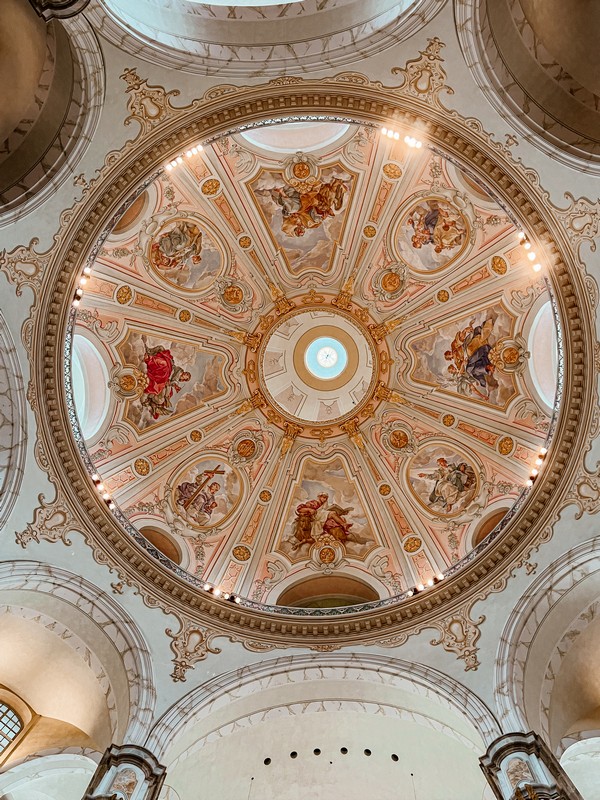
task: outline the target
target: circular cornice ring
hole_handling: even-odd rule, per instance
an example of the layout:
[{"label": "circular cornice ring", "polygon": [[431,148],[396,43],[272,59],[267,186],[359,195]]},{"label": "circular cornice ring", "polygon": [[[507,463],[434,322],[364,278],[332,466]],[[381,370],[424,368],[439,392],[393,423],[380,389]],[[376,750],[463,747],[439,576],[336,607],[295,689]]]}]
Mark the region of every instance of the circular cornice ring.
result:
[{"label": "circular cornice ring", "polygon": [[[62,215],[62,230],[47,268],[47,286],[36,313],[31,352],[38,355],[34,365],[38,395],[39,434],[52,479],[58,479],[99,562],[108,564],[136,584],[147,604],[195,621],[235,640],[260,641],[260,647],[297,646],[329,649],[357,642],[401,643],[409,632],[422,629],[461,605],[503,588],[516,559],[538,542],[542,530],[554,521],[580,467],[580,457],[586,450],[595,402],[595,373],[588,365],[594,362],[593,310],[586,277],[536,175],[510,160],[501,146],[493,143],[475,120],[465,120],[442,106],[352,74],[327,81],[278,80],[233,92],[212,90],[209,100],[174,115],[125,148],[120,158],[111,162],[80,205]],[[64,338],[76,282],[87,257],[95,257],[99,239],[136,188],[156,175],[156,169],[195,142],[226,133],[233,125],[295,114],[327,114],[332,107],[348,121],[410,128],[418,118],[429,145],[455,161],[484,184],[494,181],[494,194],[543,249],[554,284],[561,287],[555,298],[560,317],[571,325],[564,342],[563,406],[554,423],[555,436],[542,473],[521,509],[507,518],[509,522],[490,544],[475,549],[461,564],[461,569],[427,591],[399,604],[394,598],[367,611],[336,616],[289,617],[275,609],[270,613],[252,604],[236,606],[196,589],[193,581],[164,558],[168,570],[126,534],[94,491],[73,437],[64,396],[64,359],[55,343]]]}]

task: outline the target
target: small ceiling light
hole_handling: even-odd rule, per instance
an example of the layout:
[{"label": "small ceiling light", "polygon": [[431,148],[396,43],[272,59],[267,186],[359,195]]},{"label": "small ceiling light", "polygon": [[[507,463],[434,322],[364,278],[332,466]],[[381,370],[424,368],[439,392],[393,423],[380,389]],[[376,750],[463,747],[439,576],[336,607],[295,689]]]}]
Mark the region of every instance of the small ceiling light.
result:
[{"label": "small ceiling light", "polygon": [[407,591],[407,595],[408,597],[412,597],[414,593],[415,592],[411,589]]},{"label": "small ceiling light", "polygon": [[226,600],[228,600],[230,596],[229,593],[225,592],[223,595],[223,598]]},{"label": "small ceiling light", "polygon": [[535,261],[536,257],[536,256],[535,252],[531,251],[529,253],[528,251],[527,258],[531,261]]},{"label": "small ceiling light", "polygon": [[387,137],[391,139],[392,138],[394,138],[394,132],[392,130],[388,130],[387,133]]},{"label": "small ceiling light", "polygon": [[97,487],[96,487],[99,492],[101,492],[104,490],[104,486],[103,483],[98,483]]},{"label": "small ceiling light", "polygon": [[539,457],[535,460],[536,465],[541,466],[543,462],[543,459]]},{"label": "small ceiling light", "polygon": [[86,277],[81,277],[79,283],[80,286],[84,286],[88,282]]},{"label": "small ceiling light", "polygon": [[198,148],[195,146],[191,148],[191,153],[195,155],[196,154],[198,153]]},{"label": "small ceiling light", "polygon": [[83,269],[84,274],[87,276],[91,275],[92,270],[91,267],[87,266]]},{"label": "small ceiling light", "polygon": [[76,291],[76,296],[79,298],[81,298],[83,294],[83,289],[79,288]]},{"label": "small ceiling light", "polygon": [[394,138],[395,140],[399,140],[400,136],[401,135],[397,132],[394,132]]},{"label": "small ceiling light", "polygon": [[189,149],[186,153],[186,157],[189,158],[191,158],[192,154],[192,151],[190,150]]},{"label": "small ceiling light", "polygon": [[523,244],[524,249],[529,250],[532,246],[530,241],[526,240]]},{"label": "small ceiling light", "polygon": [[237,596],[235,598],[235,602],[236,604],[240,604],[241,602],[241,598]]},{"label": "small ceiling light", "polygon": [[108,492],[104,492],[102,496],[105,501],[109,501],[110,499],[110,495]]},{"label": "small ceiling light", "polygon": [[539,473],[537,469],[532,469],[530,475],[536,478]]},{"label": "small ceiling light", "polygon": [[526,483],[527,488],[528,487],[532,487],[533,485],[533,481],[532,479],[528,479]]},{"label": "small ceiling light", "polygon": [[424,586],[423,584],[418,584],[416,588],[418,592],[419,592],[423,591],[425,587]]},{"label": "small ceiling light", "polygon": [[80,305],[80,301],[79,298],[75,298],[73,301],[72,305],[75,307],[77,307]]},{"label": "small ceiling light", "polygon": [[202,145],[198,145],[197,147],[198,151],[202,151],[203,150],[203,146]]},{"label": "small ceiling light", "polygon": [[173,167],[170,163],[166,165],[166,170],[168,171],[172,171]]},{"label": "small ceiling light", "polygon": [[542,267],[543,266],[539,263],[537,263],[533,265],[533,269],[536,273],[537,272],[541,271]]},{"label": "small ceiling light", "polygon": [[415,147],[418,149],[422,148],[422,142],[418,140],[417,140],[415,144]]},{"label": "small ceiling light", "polygon": [[427,582],[427,585],[431,587],[432,586],[434,585],[434,581],[433,579],[429,579]]},{"label": "small ceiling light", "polygon": [[214,588],[213,593],[215,596],[219,596],[221,594],[221,590],[218,588]]},{"label": "small ceiling light", "polygon": [[436,577],[438,581],[439,581],[443,580],[445,576],[444,575],[443,573],[439,573]]},{"label": "small ceiling light", "polygon": [[548,451],[547,448],[543,447],[540,449],[540,453],[543,457],[544,456],[546,455]]},{"label": "small ceiling light", "polygon": [[114,510],[116,507],[115,503],[111,501],[108,506],[110,510]]},{"label": "small ceiling light", "polygon": [[172,160],[170,163],[171,167],[173,168],[177,167],[177,160]]},{"label": "small ceiling light", "polygon": [[183,159],[182,156],[178,156],[176,160],[176,163],[179,164],[183,163]]},{"label": "small ceiling light", "polygon": [[210,585],[206,583],[205,583],[203,587],[205,591],[209,591],[210,589]]},{"label": "small ceiling light", "polygon": [[521,231],[518,232],[518,236],[519,240],[523,241],[526,237],[526,236],[525,232],[521,230]]},{"label": "small ceiling light", "polygon": [[100,480],[99,474],[95,473],[91,476],[92,481],[97,482]]},{"label": "small ceiling light", "polygon": [[381,135],[385,136],[386,134],[387,136],[387,128],[383,127],[381,129]]}]

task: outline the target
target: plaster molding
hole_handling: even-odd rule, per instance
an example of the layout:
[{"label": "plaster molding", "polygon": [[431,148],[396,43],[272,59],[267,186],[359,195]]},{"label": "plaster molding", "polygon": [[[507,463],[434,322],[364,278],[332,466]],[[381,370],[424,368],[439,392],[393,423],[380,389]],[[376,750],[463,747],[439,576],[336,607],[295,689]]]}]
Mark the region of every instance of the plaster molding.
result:
[{"label": "plaster molding", "polygon": [[458,659],[464,660],[465,665],[465,671],[477,670],[480,665],[477,655],[479,648],[475,645],[481,635],[480,626],[486,619],[485,615],[481,615],[475,620],[471,619],[470,608],[466,607],[456,611],[450,616],[436,623],[436,627],[440,633],[439,638],[431,640],[433,646],[442,645],[443,649],[447,652],[456,654]]},{"label": "plaster molding", "polygon": [[[0,599],[2,599],[2,591],[17,590],[47,594],[65,601],[77,608],[94,622],[112,642],[122,658],[124,668],[129,676],[129,703],[130,713],[128,722],[121,731],[123,739],[133,743],[142,741],[150,727],[154,713],[156,698],[153,667],[148,647],[136,623],[115,600],[85,579],[63,569],[33,561],[0,562]],[[114,736],[120,735],[115,729]]]},{"label": "plaster molding", "polygon": [[[525,669],[529,651],[535,637],[535,633],[548,613],[575,587],[599,569],[598,554],[600,539],[595,537],[569,551],[540,574],[523,595],[513,609],[502,632],[496,658],[495,673],[495,697],[500,721],[504,730],[526,730],[535,721],[527,719],[525,709]],[[567,631],[554,647],[540,694],[540,717],[544,734],[548,734],[548,706],[550,673],[555,671],[550,665],[563,658],[560,653],[566,654],[566,650],[561,645],[562,638],[567,637],[571,628],[579,631],[582,624],[586,624],[585,609],[577,615]]]},{"label": "plaster molding", "polygon": [[16,347],[5,319],[0,312],[0,471],[2,475],[0,482],[0,530],[3,529],[15,505],[22,482],[26,458],[27,426],[25,397],[22,374]]},{"label": "plaster molding", "polygon": [[[404,78],[399,86],[387,86],[356,73],[345,73],[317,82],[289,76],[258,86],[213,88],[198,100],[179,110],[170,105],[171,92],[139,81],[160,96],[165,119],[153,125],[143,105],[135,114],[141,130],[119,153],[111,153],[80,201],[64,213],[46,269],[45,292],[37,297],[30,352],[36,392],[45,398],[37,407],[38,433],[47,457],[49,473],[60,480],[65,502],[84,511],[80,523],[97,559],[117,572],[121,581],[132,582],[149,607],[159,607],[204,629],[219,619],[219,634],[262,648],[296,646],[325,651],[359,642],[399,644],[425,627],[443,628],[470,601],[480,600],[504,588],[517,560],[525,558],[564,507],[574,501],[569,494],[595,431],[596,375],[588,366],[595,361],[594,301],[583,265],[537,173],[514,160],[507,146],[494,141],[477,119],[467,119],[442,104],[440,94],[447,89],[438,60],[441,43],[431,39],[429,47],[399,72]],[[195,144],[264,120],[280,120],[299,115],[330,115],[333,107],[339,119],[411,129],[417,121],[429,146],[462,164],[469,174],[495,187],[497,199],[546,253],[552,282],[561,287],[556,296],[558,312],[570,329],[564,343],[564,405],[555,422],[555,443],[526,502],[494,542],[472,552],[457,574],[401,603],[390,603],[367,613],[297,618],[267,612],[254,605],[235,605],[198,591],[201,581],[179,569],[140,539],[126,534],[94,491],[72,436],[64,400],[63,354],[54,344],[63,337],[77,279],[87,259],[93,259],[114,222],[138,193],[157,175],[156,169]],[[429,80],[432,58],[439,79]]]},{"label": "plaster molding", "polygon": [[327,681],[352,681],[359,691],[370,684],[404,689],[412,694],[428,697],[465,717],[477,729],[485,744],[491,744],[500,733],[501,729],[492,712],[479,698],[458,681],[430,667],[385,656],[368,654],[362,655],[340,653],[321,655],[297,655],[268,660],[217,676],[177,700],[155,724],[145,744],[160,759],[164,759],[170,745],[185,729],[210,716],[213,712],[237,700],[241,700],[258,692],[280,686],[289,686],[307,681],[317,681],[327,695]]},{"label": "plaster molding", "polygon": [[219,654],[222,649],[211,646],[211,641],[218,635],[218,631],[211,631],[189,619],[177,617],[180,625],[178,632],[174,632],[170,627],[165,630],[166,635],[172,640],[170,646],[174,656],[173,660],[174,668],[171,676],[174,682],[185,681],[187,671],[206,658],[209,653]]},{"label": "plaster molding", "polygon": [[53,19],[65,19],[76,15],[83,11],[88,4],[90,0],[29,0],[36,13],[40,16],[47,22]]}]

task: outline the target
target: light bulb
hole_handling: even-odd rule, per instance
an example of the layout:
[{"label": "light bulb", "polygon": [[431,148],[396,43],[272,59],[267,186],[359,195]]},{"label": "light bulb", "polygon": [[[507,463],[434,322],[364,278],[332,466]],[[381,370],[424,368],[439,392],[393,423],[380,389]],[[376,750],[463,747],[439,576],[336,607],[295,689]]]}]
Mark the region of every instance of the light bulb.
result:
[{"label": "light bulb", "polygon": [[210,585],[206,583],[205,583],[203,587],[205,591],[208,591],[210,589]]},{"label": "light bulb", "polygon": [[539,473],[537,469],[532,469],[531,472],[531,476],[536,477]]},{"label": "light bulb", "polygon": [[183,158],[180,156],[178,156],[176,160],[176,163],[179,164],[183,163]]},{"label": "light bulb", "polygon": [[438,581],[440,581],[444,579],[444,574],[442,573],[440,573],[436,576]]},{"label": "light bulb", "polygon": [[429,579],[427,582],[428,587],[429,586],[433,586],[434,584],[434,583],[433,579]]},{"label": "light bulb", "polygon": [[529,487],[533,486],[533,480],[529,479],[528,479],[526,483],[526,486]]},{"label": "light bulb", "polygon": [[537,272],[541,271],[542,267],[543,266],[539,263],[537,263],[533,265],[533,269],[536,273]]},{"label": "light bulb", "polygon": [[523,245],[524,247],[524,249],[528,250],[532,247],[531,242],[527,241],[525,241]]},{"label": "light bulb", "polygon": [[526,236],[525,232],[521,230],[521,231],[518,232],[518,237],[522,242],[526,237]]},{"label": "light bulb", "polygon": [[408,597],[412,597],[414,593],[412,589],[410,590],[408,590],[407,595]]},{"label": "light bulb", "polygon": [[235,602],[236,604],[240,604],[241,600],[241,598],[236,596],[235,598]]},{"label": "light bulb", "polygon": [[170,163],[166,165],[166,170],[168,171],[172,171],[173,168],[171,164]]},{"label": "light bulb", "polygon": [[540,449],[540,454],[544,456],[545,455],[546,455],[548,451],[547,448],[544,447]]},{"label": "light bulb", "polygon": [[419,592],[424,590],[424,585],[422,584],[418,584],[416,588]]},{"label": "light bulb", "polygon": [[381,133],[384,137],[387,133],[387,128],[383,127],[381,129]]},{"label": "light bulb", "polygon": [[77,297],[76,299],[74,299],[72,304],[74,307],[78,307],[80,305],[80,301]]},{"label": "light bulb", "polygon": [[541,466],[543,462],[543,459],[541,458],[537,458],[535,462],[537,464],[535,465]]},{"label": "light bulb", "polygon": [[422,147],[422,142],[417,140],[415,146],[418,149]]},{"label": "light bulb", "polygon": [[192,151],[190,150],[189,149],[186,153],[186,157],[189,158],[192,156]]},{"label": "light bulb", "polygon": [[177,165],[177,161],[175,160],[170,161],[171,167],[175,168]]},{"label": "light bulb", "polygon": [[84,274],[88,276],[91,275],[92,270],[91,267],[87,266],[83,269]]},{"label": "light bulb", "polygon": [[103,495],[103,499],[107,501],[110,500],[110,494],[107,492],[106,491]]},{"label": "light bulb", "polygon": [[217,588],[216,587],[213,591],[213,593],[215,596],[219,596],[221,594],[221,590]]},{"label": "light bulb", "polygon": [[96,482],[100,480],[99,476],[97,473],[93,473],[91,477],[92,481]]},{"label": "light bulb", "polygon": [[394,133],[394,138],[395,140],[399,140],[400,136],[401,135],[397,132]]},{"label": "light bulb", "polygon": [[98,483],[97,487],[96,487],[99,492],[101,492],[104,490],[104,486],[103,483]]},{"label": "light bulb", "polygon": [[116,508],[115,503],[111,501],[108,506],[110,510],[114,510]]},{"label": "light bulb", "polygon": [[535,261],[536,257],[536,256],[535,252],[531,251],[529,253],[528,251],[527,258],[531,261]]}]

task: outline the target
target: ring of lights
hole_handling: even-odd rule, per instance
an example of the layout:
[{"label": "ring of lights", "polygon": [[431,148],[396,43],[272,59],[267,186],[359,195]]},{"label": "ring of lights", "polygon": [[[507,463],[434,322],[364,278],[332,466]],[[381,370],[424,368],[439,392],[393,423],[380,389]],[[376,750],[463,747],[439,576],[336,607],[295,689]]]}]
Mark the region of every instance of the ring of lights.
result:
[{"label": "ring of lights", "polygon": [[[585,453],[596,399],[594,370],[587,368],[593,361],[594,344],[591,295],[569,243],[567,233],[530,172],[513,161],[478,128],[427,99],[357,77],[354,81],[304,82],[297,80],[251,87],[232,94],[213,92],[208,100],[170,117],[125,147],[120,158],[111,161],[79,206],[70,211],[69,225],[63,226],[45,270],[48,290],[38,301],[29,351],[44,355],[32,362],[32,377],[40,402],[36,403],[41,441],[38,450],[51,477],[60,476],[64,494],[98,561],[109,565],[137,587],[146,602],[210,626],[218,619],[220,633],[244,641],[321,648],[366,641],[400,643],[406,632],[422,629],[464,602],[503,589],[516,559],[533,547],[568,499],[568,492],[580,465],[572,453]],[[485,547],[477,547],[437,585],[414,596],[373,603],[359,614],[325,612],[311,613],[310,624],[298,624],[282,610],[248,602],[233,606],[202,591],[202,582],[175,566],[139,536],[125,530],[96,492],[89,478],[91,464],[85,463],[71,431],[70,413],[64,398],[64,355],[54,343],[65,334],[73,317],[72,300],[86,258],[93,258],[115,217],[126,209],[160,166],[202,138],[219,136],[231,128],[223,120],[249,123],[302,110],[302,114],[327,114],[332,107],[347,120],[410,127],[420,118],[423,139],[457,161],[482,183],[493,180],[497,198],[531,235],[545,259],[552,282],[561,286],[555,300],[560,318],[570,320],[569,335],[564,337],[563,407],[554,424],[554,439],[541,474],[518,511],[506,518],[506,525]]]}]

